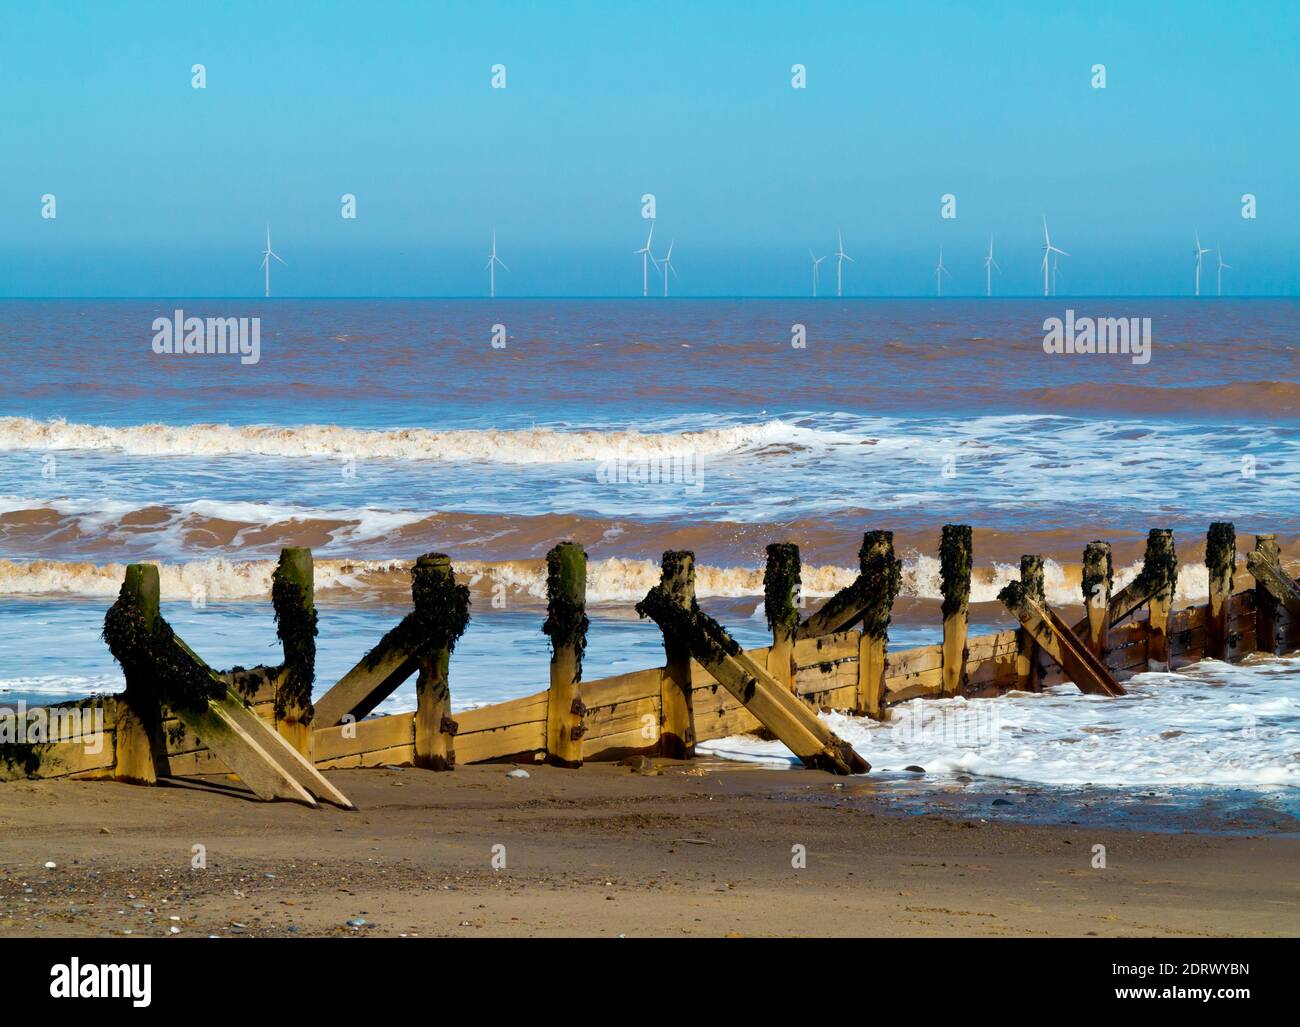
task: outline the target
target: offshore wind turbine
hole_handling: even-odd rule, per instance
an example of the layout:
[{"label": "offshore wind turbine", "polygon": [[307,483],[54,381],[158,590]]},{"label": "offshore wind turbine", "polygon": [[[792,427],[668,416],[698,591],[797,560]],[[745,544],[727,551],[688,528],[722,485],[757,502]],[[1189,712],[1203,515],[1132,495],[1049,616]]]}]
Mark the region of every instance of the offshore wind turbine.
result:
[{"label": "offshore wind turbine", "polygon": [[638,254],[643,256],[643,297],[648,297],[648,268],[651,262],[655,262],[651,249],[655,221],[651,218],[648,236],[645,245],[634,252],[634,256]]},{"label": "offshore wind turbine", "polygon": [[942,245],[939,252],[939,261],[935,270],[937,295],[941,297],[942,293],[941,289],[942,275],[947,273],[950,279],[951,275],[943,264]]},{"label": "offshore wind turbine", "polygon": [[678,277],[675,267],[671,263],[671,254],[675,240],[670,240],[670,244],[665,256],[662,260],[656,260],[656,265],[659,266],[664,278],[664,290],[663,294],[666,299],[669,295],[668,276],[670,270],[674,277]]},{"label": "offshore wind turbine", "polygon": [[287,265],[278,254],[274,253],[271,246],[271,239],[269,226],[269,222],[267,225],[267,235],[266,248],[263,255],[262,267],[265,273],[265,289],[264,296],[268,299],[270,295],[269,286],[269,270],[271,257],[273,258],[286,266]]},{"label": "offshore wind turbine", "polygon": [[495,266],[499,264],[505,271],[509,271],[508,266],[497,256],[495,231],[492,232],[492,249],[485,269],[488,269],[490,273],[490,296],[494,298],[495,294]]},{"label": "offshore wind turbine", "polygon": [[838,248],[834,255],[837,259],[837,297],[842,296],[842,269],[844,261],[854,262],[853,258],[848,255],[844,252],[842,240],[842,233],[837,228]]},{"label": "offshore wind turbine", "polygon": [[1000,267],[996,262],[993,255],[993,235],[990,236],[989,250],[984,263],[986,271],[986,296],[991,297],[991,269],[996,268],[1001,273]]},{"label": "offshore wind turbine", "polygon": [[1217,276],[1218,280],[1217,285],[1217,295],[1222,296],[1222,270],[1226,268],[1230,269],[1233,267],[1225,263],[1222,258],[1221,250],[1216,251],[1218,262]]},{"label": "offshore wind turbine", "polygon": [[1046,298],[1049,294],[1049,256],[1056,254],[1070,256],[1067,252],[1052,245],[1048,231],[1047,223],[1044,214],[1043,218],[1044,236],[1045,240],[1043,261],[1041,267],[1044,277],[1043,294]]},{"label": "offshore wind turbine", "polygon": [[1196,260],[1195,269],[1195,295],[1199,297],[1200,293],[1200,279],[1202,267],[1202,261],[1203,255],[1212,251],[1208,248],[1203,248],[1199,240],[1199,232],[1197,231],[1195,235],[1196,243],[1195,256]]},{"label": "offshore wind turbine", "polygon": [[818,257],[814,255],[811,249],[809,249],[809,255],[812,260],[813,278],[813,289],[812,294],[815,299],[817,296],[818,283],[819,275],[819,266],[821,262],[828,258],[826,256]]}]

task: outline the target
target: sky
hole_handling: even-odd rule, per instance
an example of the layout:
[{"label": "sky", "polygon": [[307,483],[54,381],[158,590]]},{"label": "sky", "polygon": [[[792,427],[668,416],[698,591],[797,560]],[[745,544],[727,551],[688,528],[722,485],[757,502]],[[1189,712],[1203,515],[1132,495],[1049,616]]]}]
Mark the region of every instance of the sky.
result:
[{"label": "sky", "polygon": [[[1300,139],[1293,106],[1300,93],[1300,4],[1285,0],[1252,3],[784,2],[531,3],[517,2],[25,2],[0,4],[0,296],[260,296],[266,224],[278,254],[271,289],[282,296],[484,296],[492,231],[509,272],[498,271],[498,296],[627,296],[641,293],[642,195],[656,197],[656,253],[674,241],[674,296],[807,296],[812,284],[809,251],[830,254],[843,231],[846,296],[933,295],[939,248],[944,248],[944,295],[983,294],[990,234],[999,266],[996,294],[1041,295],[1042,217],[1062,250],[1058,293],[1081,295],[1181,295],[1193,292],[1194,233],[1226,259],[1225,295],[1300,294]],[[834,291],[834,261],[822,263],[822,294]],[[1217,254],[1207,254],[1203,289],[1212,293]],[[356,196],[357,218],[340,217],[343,194]],[[806,89],[791,88],[793,64],[806,67]],[[1241,217],[1245,193],[1256,196],[1257,218]],[[192,88],[193,64],[206,67],[206,89]],[[943,195],[956,196],[956,218],[942,218]],[[1105,64],[1106,89],[1093,88],[1093,65]],[[54,194],[57,218],[41,217],[44,195]],[[496,64],[505,65],[505,89],[491,87]]]}]

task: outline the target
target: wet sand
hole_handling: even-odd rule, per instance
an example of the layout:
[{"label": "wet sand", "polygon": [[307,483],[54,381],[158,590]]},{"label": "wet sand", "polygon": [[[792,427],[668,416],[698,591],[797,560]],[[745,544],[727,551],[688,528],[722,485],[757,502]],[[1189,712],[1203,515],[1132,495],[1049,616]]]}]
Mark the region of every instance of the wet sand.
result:
[{"label": "wet sand", "polygon": [[[511,779],[504,765],[475,765],[442,775],[413,769],[329,772],[360,809],[355,812],[253,802],[227,793],[222,778],[194,787],[143,788],[105,782],[25,781],[0,784],[0,936],[291,936],[295,935],[452,936],[1207,936],[1294,935],[1300,931],[1300,840],[1275,833],[1236,835],[1139,831],[1107,826],[999,822],[994,810],[919,815],[926,805],[913,801],[903,814],[870,779],[840,780],[808,770],[775,771],[699,759],[691,764],[658,763],[648,774],[608,763],[570,771],[530,766],[528,779]],[[190,867],[195,844],[205,846],[207,869]],[[793,868],[793,846],[805,846],[807,868]],[[1094,845],[1106,846],[1106,869],[1094,869]],[[505,868],[493,869],[494,846],[504,846]]]}]

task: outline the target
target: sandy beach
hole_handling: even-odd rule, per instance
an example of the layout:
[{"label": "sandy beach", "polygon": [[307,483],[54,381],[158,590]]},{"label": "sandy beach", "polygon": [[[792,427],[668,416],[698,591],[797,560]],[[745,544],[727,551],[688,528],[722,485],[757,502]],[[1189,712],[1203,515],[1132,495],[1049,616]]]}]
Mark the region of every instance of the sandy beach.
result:
[{"label": "sandy beach", "polygon": [[[462,766],[451,773],[388,769],[329,773],[359,806],[357,813],[253,802],[222,791],[225,781],[147,788],[105,782],[21,781],[0,785],[0,936],[620,936],[1287,936],[1300,932],[1296,834],[1231,835],[1000,822],[990,795],[959,817],[902,813],[868,778],[844,782],[816,772],[770,770],[699,759],[690,765],[658,761],[644,771],[607,763],[572,771],[530,766],[528,779],[507,777],[507,765]],[[205,846],[206,870],[191,867],[195,845]],[[1093,868],[1095,845],[1106,846],[1106,869]],[[794,869],[794,846],[805,846],[806,868]]]}]

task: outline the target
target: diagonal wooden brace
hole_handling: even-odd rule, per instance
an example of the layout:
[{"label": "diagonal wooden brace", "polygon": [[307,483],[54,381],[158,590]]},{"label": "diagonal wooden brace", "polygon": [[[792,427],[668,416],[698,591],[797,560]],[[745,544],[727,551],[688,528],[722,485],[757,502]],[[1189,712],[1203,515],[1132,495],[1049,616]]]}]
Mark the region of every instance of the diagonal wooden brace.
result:
[{"label": "diagonal wooden brace", "polygon": [[1115,697],[1126,693],[1102,662],[1092,653],[1078,636],[1045,602],[1028,595],[1019,582],[1013,582],[999,594],[999,598],[1018,619],[1043,652],[1059,665],[1064,673],[1085,693],[1105,695]]},{"label": "diagonal wooden brace", "polygon": [[811,708],[747,656],[718,622],[699,611],[698,607],[684,608],[660,585],[650,590],[637,608],[640,614],[654,619],[666,636],[681,640],[699,663],[807,766],[839,774],[866,773],[871,765],[826,727]]}]

